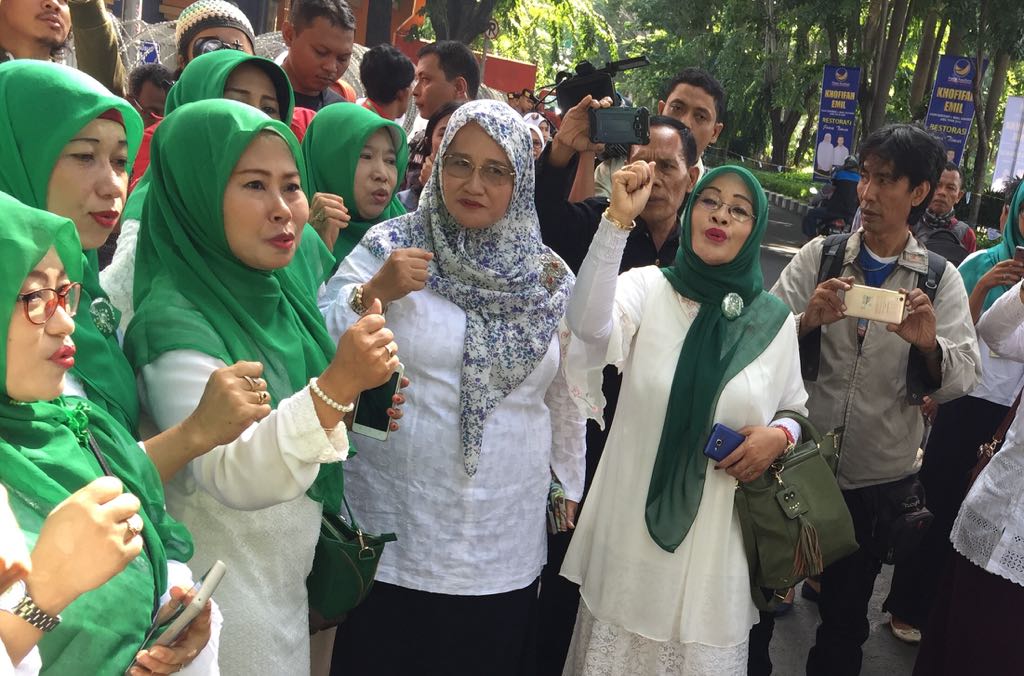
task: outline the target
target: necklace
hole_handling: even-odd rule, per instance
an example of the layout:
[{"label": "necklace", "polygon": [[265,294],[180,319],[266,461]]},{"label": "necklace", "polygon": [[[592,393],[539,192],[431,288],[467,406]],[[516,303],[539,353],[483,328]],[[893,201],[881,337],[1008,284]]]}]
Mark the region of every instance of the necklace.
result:
[{"label": "necklace", "polygon": [[869,253],[867,256],[861,255],[859,262],[864,272],[879,272],[892,265],[896,262],[888,263],[882,263],[877,267],[872,268],[867,265],[867,261],[873,258]]}]

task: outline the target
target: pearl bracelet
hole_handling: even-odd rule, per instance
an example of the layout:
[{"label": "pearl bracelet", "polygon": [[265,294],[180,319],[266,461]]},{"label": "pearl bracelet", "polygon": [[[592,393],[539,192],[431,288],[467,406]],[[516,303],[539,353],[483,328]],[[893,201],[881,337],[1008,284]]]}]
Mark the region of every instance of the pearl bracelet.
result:
[{"label": "pearl bracelet", "polygon": [[327,405],[343,414],[347,414],[354,410],[354,403],[344,405],[339,403],[325,394],[318,384],[318,379],[315,377],[310,379],[309,384],[310,389]]}]

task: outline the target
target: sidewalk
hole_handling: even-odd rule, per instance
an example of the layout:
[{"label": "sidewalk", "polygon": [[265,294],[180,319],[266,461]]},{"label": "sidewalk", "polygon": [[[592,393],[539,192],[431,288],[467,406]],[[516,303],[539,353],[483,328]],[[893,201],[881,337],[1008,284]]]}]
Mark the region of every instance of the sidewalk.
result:
[{"label": "sidewalk", "polygon": [[[874,594],[869,607],[869,618],[871,633],[865,646],[861,676],[909,676],[912,672],[917,649],[901,642],[894,638],[888,628],[888,614],[881,611],[882,604],[888,592],[892,571],[892,566],[884,566],[877,580]],[[816,604],[801,597],[798,590],[793,610],[785,616],[777,620],[771,647],[771,654],[774,665],[774,674],[781,676],[798,676],[804,674],[807,654],[814,641],[815,632],[819,620]]]}]

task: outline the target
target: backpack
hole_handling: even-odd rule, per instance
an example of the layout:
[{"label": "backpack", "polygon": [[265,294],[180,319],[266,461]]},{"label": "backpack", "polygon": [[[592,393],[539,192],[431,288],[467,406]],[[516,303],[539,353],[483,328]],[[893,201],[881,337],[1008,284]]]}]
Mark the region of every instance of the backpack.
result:
[{"label": "backpack", "polygon": [[929,233],[928,237],[922,242],[930,252],[933,252],[943,257],[955,266],[959,266],[966,257],[968,253],[957,233],[953,230],[945,229],[937,229]]},{"label": "backpack", "polygon": [[[828,279],[837,277],[841,274],[847,243],[853,233],[845,233],[825,237],[817,278],[816,286]],[[819,373],[821,345],[821,331],[820,327],[800,339],[800,351],[802,378],[806,381],[816,381]],[[928,272],[918,274],[917,288],[922,289],[933,304],[946,264],[946,259],[936,252],[928,250]],[[909,405],[922,405],[926,387],[914,376],[913,362],[913,352],[908,362],[907,377],[907,397]]]}]

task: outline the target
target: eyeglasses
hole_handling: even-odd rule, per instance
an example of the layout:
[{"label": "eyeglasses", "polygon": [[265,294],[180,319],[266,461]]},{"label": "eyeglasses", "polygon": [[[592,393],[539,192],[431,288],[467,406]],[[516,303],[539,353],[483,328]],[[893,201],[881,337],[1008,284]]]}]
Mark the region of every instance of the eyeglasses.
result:
[{"label": "eyeglasses", "polygon": [[58,307],[62,307],[70,317],[74,317],[77,312],[81,296],[81,283],[71,283],[63,286],[59,289],[45,288],[18,295],[16,299],[23,304],[25,315],[30,322],[37,325],[43,325],[54,315]]},{"label": "eyeglasses", "polygon": [[703,192],[697,196],[697,204],[708,211],[713,213],[718,211],[722,206],[726,206],[730,218],[736,222],[743,223],[750,221],[753,217],[749,210],[742,206],[727,204],[713,194]]},{"label": "eyeglasses", "polygon": [[226,42],[218,38],[212,37],[208,37],[196,41],[192,49],[192,59],[202,55],[224,49],[230,49],[239,51],[243,51],[243,46],[236,40],[231,43]]},{"label": "eyeglasses", "polygon": [[442,160],[442,169],[454,178],[465,179],[471,178],[475,172],[479,170],[482,181],[487,184],[496,187],[506,186],[512,183],[514,179],[514,173],[512,169],[498,164],[485,164],[479,167],[461,155],[445,155]]}]

